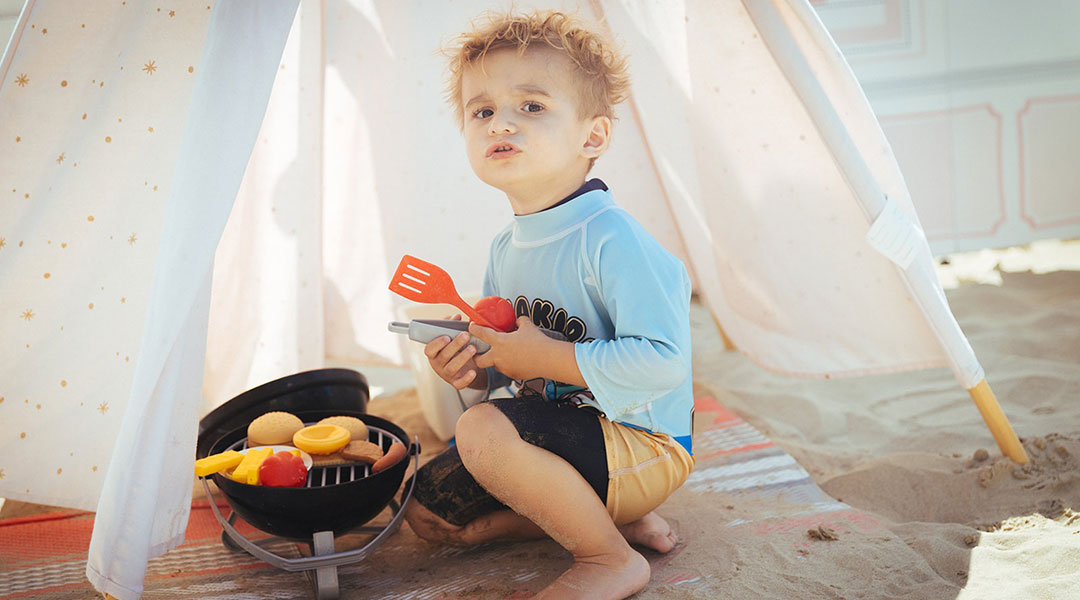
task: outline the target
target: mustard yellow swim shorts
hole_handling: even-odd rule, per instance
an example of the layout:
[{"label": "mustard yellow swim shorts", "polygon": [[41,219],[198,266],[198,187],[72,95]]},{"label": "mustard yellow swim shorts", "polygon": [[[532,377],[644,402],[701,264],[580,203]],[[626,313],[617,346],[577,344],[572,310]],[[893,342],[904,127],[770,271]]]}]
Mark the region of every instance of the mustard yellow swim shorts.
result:
[{"label": "mustard yellow swim shorts", "polygon": [[682,445],[676,442],[668,435],[648,432],[598,417],[603,431],[609,471],[606,506],[615,523],[619,525],[638,520],[656,508],[684,483],[694,467],[695,460]]}]

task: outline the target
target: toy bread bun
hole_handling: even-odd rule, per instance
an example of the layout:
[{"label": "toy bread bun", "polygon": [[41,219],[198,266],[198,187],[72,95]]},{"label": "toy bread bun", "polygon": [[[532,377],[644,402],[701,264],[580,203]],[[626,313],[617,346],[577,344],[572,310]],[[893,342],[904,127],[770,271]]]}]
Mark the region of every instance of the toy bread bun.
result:
[{"label": "toy bread bun", "polygon": [[249,446],[279,445],[291,443],[293,435],[305,426],[297,416],[290,413],[279,411],[275,411],[264,414],[252,421],[249,425],[247,433]]},{"label": "toy bread bun", "polygon": [[350,440],[355,440],[366,441],[368,438],[368,429],[365,423],[361,419],[350,416],[332,416],[320,420],[317,424],[329,424],[336,425],[345,429],[350,432]]}]

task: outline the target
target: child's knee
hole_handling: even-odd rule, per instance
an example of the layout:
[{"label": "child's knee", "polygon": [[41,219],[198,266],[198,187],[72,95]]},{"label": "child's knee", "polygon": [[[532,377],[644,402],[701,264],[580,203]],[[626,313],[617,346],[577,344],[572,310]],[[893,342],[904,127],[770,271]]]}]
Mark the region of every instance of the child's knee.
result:
[{"label": "child's knee", "polygon": [[455,437],[462,462],[468,467],[469,462],[485,452],[513,439],[520,439],[514,426],[504,414],[497,408],[487,403],[481,403],[470,408],[459,418],[455,431]]}]

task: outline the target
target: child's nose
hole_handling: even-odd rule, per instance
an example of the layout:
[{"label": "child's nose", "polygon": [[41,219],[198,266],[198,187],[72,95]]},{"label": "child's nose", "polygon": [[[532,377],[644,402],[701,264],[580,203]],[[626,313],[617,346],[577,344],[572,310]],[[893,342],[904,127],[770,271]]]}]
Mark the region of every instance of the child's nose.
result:
[{"label": "child's nose", "polygon": [[499,112],[490,120],[489,133],[491,135],[511,134],[516,132],[516,126],[508,119],[501,117]]}]

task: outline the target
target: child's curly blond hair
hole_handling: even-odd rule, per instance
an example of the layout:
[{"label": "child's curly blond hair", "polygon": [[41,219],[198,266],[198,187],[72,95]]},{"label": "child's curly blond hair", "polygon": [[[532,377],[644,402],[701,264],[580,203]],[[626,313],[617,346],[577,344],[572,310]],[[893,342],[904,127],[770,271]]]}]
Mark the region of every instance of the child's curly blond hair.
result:
[{"label": "child's curly blond hair", "polygon": [[531,42],[543,43],[561,52],[575,64],[580,83],[578,113],[583,118],[606,116],[614,120],[614,106],[625,99],[629,88],[629,80],[627,59],[608,36],[591,29],[578,19],[561,12],[547,10],[518,15],[497,13],[489,13],[481,23],[473,23],[473,30],[460,35],[446,52],[450,59],[447,98],[451,105],[459,128],[463,128],[464,120],[461,92],[462,74],[467,67],[480,63],[489,52],[503,48],[516,48],[519,54],[523,54]]}]

